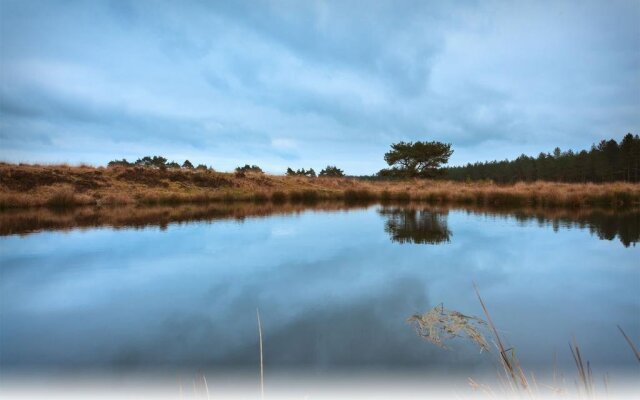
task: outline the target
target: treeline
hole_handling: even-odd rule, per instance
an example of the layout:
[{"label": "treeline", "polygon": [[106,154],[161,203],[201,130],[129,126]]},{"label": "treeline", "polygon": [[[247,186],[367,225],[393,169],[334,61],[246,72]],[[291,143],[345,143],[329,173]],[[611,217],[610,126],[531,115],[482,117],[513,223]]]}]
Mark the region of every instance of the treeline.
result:
[{"label": "treeline", "polygon": [[[167,158],[160,156],[147,156],[139,158],[134,162],[130,162],[124,158],[120,160],[113,160],[108,163],[108,167],[139,167],[165,169],[212,170],[213,172],[213,167],[208,167],[202,164],[195,166],[187,159],[181,164],[174,161],[169,162]],[[313,178],[318,177],[344,177],[344,171],[336,166],[329,165],[317,174],[313,168],[307,170],[303,168],[295,170],[289,167],[285,173],[288,176],[303,176]],[[244,176],[249,173],[256,174],[264,174],[263,170],[257,165],[252,165],[246,164],[243,166],[239,166],[234,169],[236,176]]]},{"label": "treeline", "polygon": [[326,168],[322,169],[318,175],[313,168],[306,170],[303,168],[294,171],[292,168],[288,167],[285,173],[288,176],[302,176],[314,178],[317,176],[322,177],[344,177],[344,171],[341,169],[335,166],[328,165]]},{"label": "treeline", "polygon": [[[108,167],[134,167],[155,168],[163,170],[168,169],[197,170],[206,171],[214,171],[213,167],[202,164],[194,166],[192,162],[187,159],[181,164],[174,161],[168,161],[168,159],[162,156],[146,156],[137,159],[135,162],[130,162],[124,158],[120,160],[113,160],[108,163]],[[247,173],[255,173],[262,174],[263,172],[259,166],[246,164],[243,166],[239,166],[235,168],[236,175],[244,175]]]},{"label": "treeline", "polygon": [[[571,150],[563,151],[558,147],[551,153],[541,153],[536,157],[522,155],[514,160],[510,160],[470,163],[464,166],[444,167],[453,151],[450,144],[438,142],[403,142],[391,144],[391,150],[383,156],[391,168],[383,169],[373,176],[361,176],[356,178],[367,180],[400,180],[411,178],[447,179],[457,181],[469,181],[488,180],[500,183],[511,183],[521,181],[549,181],[582,183],[587,182],[605,182],[622,181],[640,183],[640,136],[629,133],[619,142],[613,139],[603,140],[597,144],[593,144],[590,150],[575,152]],[[125,159],[108,162],[109,166],[141,167],[200,170],[214,170],[203,164],[195,166],[187,159],[181,164],[161,156],[145,156],[131,163]],[[337,167],[329,165],[317,174],[313,168],[307,169],[303,168],[295,170],[287,167],[286,176],[323,177],[345,177],[344,171]],[[264,173],[258,165],[246,165],[235,168],[236,176],[243,176],[248,173],[259,174]]]},{"label": "treeline", "polygon": [[210,168],[203,164],[199,164],[195,166],[188,160],[186,160],[181,164],[174,161],[169,162],[167,158],[160,156],[146,156],[136,160],[135,162],[130,162],[123,158],[122,160],[113,160],[108,163],[108,167],[122,166],[127,167],[152,167],[164,169],[164,168],[175,169],[191,169],[206,170]]},{"label": "treeline", "polygon": [[451,167],[444,168],[446,179],[461,181],[491,180],[496,182],[505,183],[520,181],[533,181],[537,180],[571,182],[611,182],[615,181],[640,182],[640,136],[627,133],[619,143],[614,140],[603,140],[597,144],[593,144],[590,150],[583,150],[579,152],[561,151],[558,147],[551,153],[541,153],[536,157],[522,155],[515,160],[511,160],[470,163],[465,166]]}]

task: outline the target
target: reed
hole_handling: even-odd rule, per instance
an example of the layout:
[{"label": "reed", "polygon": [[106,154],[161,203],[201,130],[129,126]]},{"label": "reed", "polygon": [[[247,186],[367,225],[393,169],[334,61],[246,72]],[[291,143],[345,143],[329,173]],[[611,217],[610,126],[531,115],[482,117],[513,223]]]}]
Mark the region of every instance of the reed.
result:
[{"label": "reed", "polygon": [[473,286],[494,337],[496,346],[500,355],[499,359],[505,373],[509,379],[510,386],[515,390],[520,389],[530,392],[530,388],[529,383],[519,362],[516,357],[513,349],[506,349],[495,325],[483,300],[475,283],[474,282]]},{"label": "reed", "polygon": [[622,328],[619,325],[617,326],[624,338],[626,340],[634,354],[639,363],[640,361],[640,353],[633,342],[627,335]]},{"label": "reed", "polygon": [[572,343],[569,344],[570,349],[578,372],[580,387],[579,385],[579,390],[584,390],[584,394],[588,398],[594,398],[594,387],[592,370],[589,362],[584,363],[579,347],[574,338]]},{"label": "reed", "polygon": [[260,364],[260,383],[261,395],[261,399],[264,399],[264,369],[263,350],[262,329],[259,311],[260,310],[256,309],[257,320],[259,337],[259,342]]},{"label": "reed", "polygon": [[[479,302],[485,315],[486,321],[476,317],[468,316],[452,310],[447,310],[441,305],[424,314],[411,316],[407,321],[417,324],[417,331],[419,336],[440,347],[446,348],[443,339],[462,337],[461,333],[484,350],[489,350],[483,331],[486,326],[491,335],[498,354],[498,358],[502,371],[498,373],[498,379],[504,392],[497,395],[535,398],[540,392],[540,386],[534,374],[525,372],[515,353],[514,348],[506,348],[503,340],[483,299],[475,282],[473,286]],[[576,387],[577,393],[576,397],[592,399],[598,395],[590,362],[585,360],[575,338],[569,344],[577,373]],[[553,381],[551,385],[541,384],[546,388],[551,389],[554,394],[566,395],[568,391],[558,380],[556,363],[554,360]],[[469,385],[475,390],[495,397],[496,393],[490,386],[480,383],[469,377]],[[629,345],[636,358],[640,361],[640,355],[633,343],[619,325],[618,328]],[[605,393],[609,390],[609,379],[607,373],[603,377]]]}]

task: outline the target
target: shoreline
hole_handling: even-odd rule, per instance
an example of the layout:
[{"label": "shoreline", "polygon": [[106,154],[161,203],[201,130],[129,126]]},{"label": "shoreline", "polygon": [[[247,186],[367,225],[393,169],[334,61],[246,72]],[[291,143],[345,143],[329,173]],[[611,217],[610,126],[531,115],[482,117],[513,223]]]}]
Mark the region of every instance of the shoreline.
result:
[{"label": "shoreline", "polygon": [[637,228],[640,217],[640,210],[570,209],[563,208],[547,209],[520,207],[488,207],[441,205],[428,205],[424,203],[381,203],[377,202],[354,204],[349,205],[343,202],[332,201],[313,204],[283,204],[242,202],[200,205],[188,204],[164,206],[130,206],[102,207],[88,206],[63,209],[35,208],[17,208],[0,212],[0,236],[23,235],[44,231],[64,231],[77,228],[82,229],[105,227],[116,229],[142,229],[150,227],[165,229],[170,225],[231,220],[242,222],[248,219],[265,218],[271,216],[298,215],[309,211],[336,212],[344,212],[377,207],[381,216],[402,217],[402,212],[410,220],[417,217],[412,212],[429,213],[446,217],[449,213],[462,211],[469,214],[505,218],[514,218],[523,223],[549,224],[555,228],[572,226],[589,227],[599,238],[611,240],[616,238],[626,247],[638,241],[639,235]]},{"label": "shoreline", "polygon": [[396,181],[374,181],[355,178],[297,177],[251,173],[239,174],[202,170],[166,169],[135,167],[101,167],[54,165],[32,165],[0,163],[0,210],[27,208],[70,208],[84,206],[97,206],[207,204],[222,202],[237,202],[311,204],[323,201],[342,201],[349,204],[368,202],[419,202],[435,205],[554,208],[578,209],[583,208],[626,209],[640,207],[640,184],[620,182],[610,183],[597,183],[522,182],[511,184],[498,184],[491,182],[460,182],[416,179]]}]

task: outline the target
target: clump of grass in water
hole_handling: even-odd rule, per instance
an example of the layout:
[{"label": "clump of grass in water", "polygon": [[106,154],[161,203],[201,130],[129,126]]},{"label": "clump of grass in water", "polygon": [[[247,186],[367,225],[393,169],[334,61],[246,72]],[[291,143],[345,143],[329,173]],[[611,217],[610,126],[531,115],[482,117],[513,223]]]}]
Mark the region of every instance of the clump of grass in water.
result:
[{"label": "clump of grass in water", "polygon": [[[521,395],[525,393],[534,398],[539,391],[535,376],[531,373],[532,383],[530,383],[519,361],[516,357],[513,348],[505,349],[503,342],[483,300],[477,288],[474,283],[474,288],[487,320],[486,322],[480,318],[467,316],[456,311],[445,310],[443,306],[439,306],[424,314],[411,316],[408,321],[417,324],[418,334],[428,341],[446,349],[442,341],[441,334],[445,339],[460,337],[460,332],[464,333],[483,350],[489,351],[489,347],[481,331],[489,327],[493,337],[492,340],[499,354],[499,360],[504,372],[497,374],[505,395],[517,394]],[[579,375],[576,384],[577,396],[591,399],[597,397],[596,390],[590,363],[584,361],[579,347],[575,340],[569,345]],[[489,386],[480,384],[469,377],[469,384],[475,389],[495,397],[495,393]],[[636,357],[640,362],[640,354],[634,344],[622,329],[618,327]],[[568,393],[565,389],[556,385],[556,373],[554,369],[554,385],[544,385],[557,394]],[[605,390],[608,391],[608,377],[604,375]]]},{"label": "clump of grass in water", "polygon": [[451,339],[457,337],[463,337],[462,334],[480,347],[480,351],[489,351],[489,346],[484,336],[480,330],[488,324],[483,320],[473,316],[467,316],[457,311],[445,309],[442,304],[425,313],[414,315],[408,318],[407,322],[415,324],[416,331],[420,337],[442,348],[447,349],[442,339]]}]

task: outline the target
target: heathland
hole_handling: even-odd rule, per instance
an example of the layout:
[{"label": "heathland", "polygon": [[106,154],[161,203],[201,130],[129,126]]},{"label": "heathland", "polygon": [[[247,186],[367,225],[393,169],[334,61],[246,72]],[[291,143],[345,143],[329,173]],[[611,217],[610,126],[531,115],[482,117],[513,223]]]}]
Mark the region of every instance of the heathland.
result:
[{"label": "heathland", "polygon": [[598,183],[523,182],[508,184],[501,184],[490,181],[460,182],[414,178],[398,180],[371,180],[345,177],[322,177],[270,175],[259,172],[226,173],[205,169],[165,168],[130,166],[95,167],[85,166],[13,164],[0,163],[0,209],[35,207],[112,206],[125,205],[162,205],[243,201],[283,203],[312,203],[322,201],[344,201],[351,203],[378,201],[406,202],[411,201],[441,204],[484,206],[517,206],[543,208],[634,208],[640,206],[640,185],[622,182]]}]

